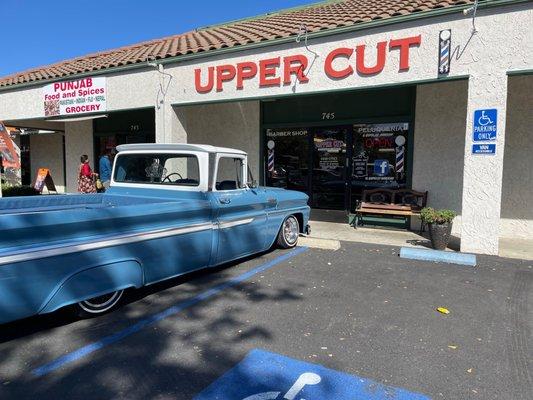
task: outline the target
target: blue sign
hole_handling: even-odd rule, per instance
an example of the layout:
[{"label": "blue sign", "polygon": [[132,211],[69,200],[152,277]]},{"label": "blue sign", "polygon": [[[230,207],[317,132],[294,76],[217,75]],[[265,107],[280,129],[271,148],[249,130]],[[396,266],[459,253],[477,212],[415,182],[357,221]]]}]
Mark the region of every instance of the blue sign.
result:
[{"label": "blue sign", "polygon": [[389,173],[390,166],[388,160],[384,159],[377,159],[375,160],[374,161],[374,175],[381,176],[387,176]]},{"label": "blue sign", "polygon": [[496,152],[496,144],[473,144],[472,147],[472,154],[477,155],[494,155]]},{"label": "blue sign", "polygon": [[352,400],[356,399],[375,400],[431,400],[427,396],[402,389],[386,386],[372,380],[328,369],[319,365],[304,362],[266,351],[255,349],[248,354],[245,359],[196,396],[193,400],[326,400]]},{"label": "blue sign", "polygon": [[473,128],[473,142],[486,141],[495,141],[497,136],[497,109],[482,109],[474,111]]}]

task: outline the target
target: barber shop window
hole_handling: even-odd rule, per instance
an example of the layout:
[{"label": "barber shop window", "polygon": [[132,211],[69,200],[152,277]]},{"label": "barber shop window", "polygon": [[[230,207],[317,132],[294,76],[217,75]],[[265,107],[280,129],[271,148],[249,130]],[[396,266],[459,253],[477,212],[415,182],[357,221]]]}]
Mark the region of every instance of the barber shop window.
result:
[{"label": "barber shop window", "polygon": [[238,158],[223,157],[219,159],[217,171],[215,188],[220,191],[225,190],[234,190],[244,188],[243,175],[243,159]]},{"label": "barber shop window", "polygon": [[114,181],[122,183],[153,184],[176,186],[198,186],[200,180],[198,159],[195,155],[177,154],[119,154],[115,166]]}]

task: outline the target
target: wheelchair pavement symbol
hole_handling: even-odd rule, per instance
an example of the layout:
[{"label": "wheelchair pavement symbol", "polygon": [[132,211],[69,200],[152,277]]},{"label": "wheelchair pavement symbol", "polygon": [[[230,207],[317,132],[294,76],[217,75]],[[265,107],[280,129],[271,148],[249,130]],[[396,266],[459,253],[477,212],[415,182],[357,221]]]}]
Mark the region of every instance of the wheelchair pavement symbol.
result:
[{"label": "wheelchair pavement symbol", "polygon": [[375,381],[326,368],[319,365],[304,362],[255,348],[241,362],[218,379],[196,396],[193,400],[360,400],[428,400],[430,397],[403,389],[383,385]]}]

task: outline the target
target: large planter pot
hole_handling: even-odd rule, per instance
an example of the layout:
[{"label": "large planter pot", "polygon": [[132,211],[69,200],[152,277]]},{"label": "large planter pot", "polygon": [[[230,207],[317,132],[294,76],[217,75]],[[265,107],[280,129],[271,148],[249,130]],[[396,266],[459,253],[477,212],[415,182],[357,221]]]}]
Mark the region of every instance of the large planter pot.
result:
[{"label": "large planter pot", "polygon": [[428,224],[429,234],[432,246],[436,250],[445,250],[449,242],[451,234],[452,224],[451,222],[447,223],[441,224],[436,224],[432,223]]}]

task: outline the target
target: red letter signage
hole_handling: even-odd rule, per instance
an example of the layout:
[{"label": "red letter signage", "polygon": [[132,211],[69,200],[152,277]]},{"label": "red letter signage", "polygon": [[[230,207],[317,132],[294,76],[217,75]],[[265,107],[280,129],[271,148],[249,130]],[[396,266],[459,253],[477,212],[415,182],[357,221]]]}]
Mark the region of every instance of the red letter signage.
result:
[{"label": "red letter signage", "polygon": [[291,84],[291,76],[292,74],[296,75],[297,80],[301,83],[306,83],[310,80],[305,75],[305,71],[308,65],[308,60],[306,56],[302,55],[296,55],[292,56],[284,57],[284,85],[288,85]]},{"label": "red letter signage", "polygon": [[335,70],[332,65],[333,61],[338,57],[344,57],[349,59],[353,53],[354,50],[349,48],[339,48],[330,52],[326,58],[325,63],[325,71],[327,75],[331,78],[337,79],[341,79],[353,74],[353,67],[349,65],[344,69],[340,70]]},{"label": "red letter signage", "polygon": [[243,83],[244,79],[250,79],[256,76],[257,72],[257,65],[253,62],[243,62],[237,64],[237,89],[243,89]]},{"label": "red letter signage", "polygon": [[201,70],[202,69],[198,68],[194,70],[195,76],[195,86],[198,93],[206,93],[210,92],[213,88],[214,82],[214,67],[208,67],[208,76],[207,83],[204,87],[201,82]]},{"label": "red letter signage", "polygon": [[[217,92],[222,92],[229,82],[236,82],[232,84],[236,90],[244,90],[245,85],[251,85],[256,88],[290,85],[294,75],[296,83],[307,83],[311,80],[306,74],[309,70],[316,74],[321,72],[310,66],[308,56],[301,54],[295,54],[282,57],[277,57],[253,61],[244,61],[233,64],[224,64],[203,68],[194,68],[195,80],[195,88],[198,93],[211,93],[215,87]],[[410,70],[410,48],[421,45],[421,35],[410,37],[377,42],[376,47],[375,62],[365,60],[366,44],[362,43],[352,47],[343,47],[332,49],[327,55],[324,61],[324,73],[331,79],[339,80],[347,78],[357,73],[354,79],[368,79],[367,77],[379,74],[384,70],[388,55],[399,50],[399,72]],[[91,82],[85,83],[90,86]],[[53,85],[60,85],[60,82]],[[203,76],[204,72],[208,76]]]},{"label": "red letter signage", "polygon": [[278,66],[279,68],[280,62],[280,57],[276,57],[278,58],[273,58],[259,61],[259,68],[260,80],[259,85],[260,87],[273,86],[279,86],[281,81],[281,77],[276,77],[276,70]]},{"label": "red letter signage", "polygon": [[386,52],[387,42],[379,42],[377,45],[377,61],[373,67],[366,67],[364,58],[365,50],[365,45],[360,45],[356,47],[356,68],[358,73],[362,75],[369,75],[376,74],[380,73],[383,69],[385,65]]},{"label": "red letter signage", "polygon": [[401,39],[394,40],[390,40],[389,45],[389,49],[400,48],[400,63],[399,70],[404,71],[409,69],[409,54],[410,54],[409,50],[410,46],[419,46],[421,42],[421,35],[418,36]]},{"label": "red letter signage", "polygon": [[230,81],[235,77],[236,73],[235,67],[233,65],[228,64],[226,65],[216,66],[217,80],[216,90],[221,91],[223,90],[222,86],[223,82]]}]

